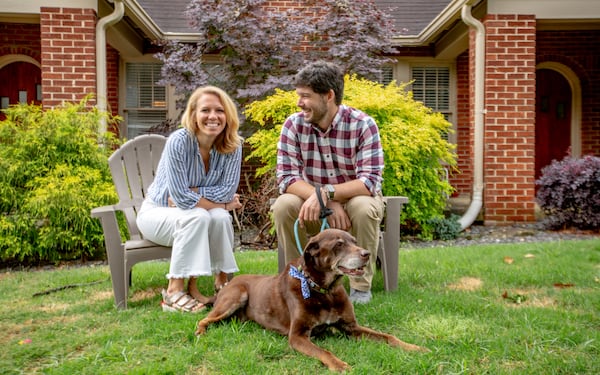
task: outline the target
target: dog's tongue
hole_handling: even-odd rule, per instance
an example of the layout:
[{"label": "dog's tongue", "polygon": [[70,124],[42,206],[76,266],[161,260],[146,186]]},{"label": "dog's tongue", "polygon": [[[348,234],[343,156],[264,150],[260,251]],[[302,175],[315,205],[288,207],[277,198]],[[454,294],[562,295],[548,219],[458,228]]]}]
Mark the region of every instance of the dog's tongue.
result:
[{"label": "dog's tongue", "polygon": [[339,266],[339,268],[344,274],[352,276],[359,276],[365,273],[363,267],[358,268],[354,269],[349,269],[342,266]]}]

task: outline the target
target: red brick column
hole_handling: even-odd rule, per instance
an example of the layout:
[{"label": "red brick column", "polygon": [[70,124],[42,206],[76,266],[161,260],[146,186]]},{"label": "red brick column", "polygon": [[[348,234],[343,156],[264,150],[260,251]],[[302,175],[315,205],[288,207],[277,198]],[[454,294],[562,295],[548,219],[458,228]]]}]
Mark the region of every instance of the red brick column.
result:
[{"label": "red brick column", "polygon": [[[450,177],[450,181],[459,196],[468,196],[472,193],[473,187],[473,153],[474,131],[472,126],[474,117],[470,107],[473,102],[472,95],[474,94],[473,87],[470,80],[474,79],[474,70],[469,68],[474,65],[473,58],[474,54],[464,53],[458,57],[456,63],[457,87],[457,114],[456,123],[457,131],[456,135],[457,147],[457,163],[458,173],[451,173]],[[473,51],[474,45],[472,41],[470,51]]]},{"label": "red brick column", "polygon": [[486,224],[521,222],[535,220],[534,212],[535,118],[536,21],[534,16],[512,15],[488,15],[484,21],[486,32],[485,108],[484,157],[484,220]]},{"label": "red brick column", "polygon": [[[60,105],[64,102],[78,102],[88,94],[96,92],[95,43],[95,33],[96,15],[94,9],[79,9],[42,7],[40,16],[41,36],[43,105],[47,108]],[[95,105],[95,98],[91,98],[89,105]]]},{"label": "red brick column", "polygon": [[107,51],[107,63],[107,97],[108,111],[114,115],[118,115],[118,98],[119,60],[119,52],[108,44],[106,45]]}]

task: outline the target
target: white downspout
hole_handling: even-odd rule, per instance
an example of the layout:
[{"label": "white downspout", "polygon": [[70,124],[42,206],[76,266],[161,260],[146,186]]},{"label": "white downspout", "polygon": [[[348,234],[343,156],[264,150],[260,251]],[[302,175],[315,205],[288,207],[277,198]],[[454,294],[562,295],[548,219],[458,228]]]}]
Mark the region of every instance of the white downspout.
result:
[{"label": "white downspout", "polygon": [[484,82],[485,60],[485,29],[483,24],[478,20],[472,16],[471,11],[473,1],[471,1],[462,7],[461,17],[468,26],[474,28],[476,32],[475,47],[475,59],[474,108],[474,157],[473,196],[469,207],[467,211],[459,220],[462,229],[468,228],[476,219],[483,205],[483,191],[484,187],[483,174],[483,154],[484,132],[484,93],[485,89]]},{"label": "white downspout", "polygon": [[[106,40],[106,29],[110,26],[121,20],[124,14],[124,5],[121,0],[114,0],[115,7],[113,12],[99,20],[96,26],[96,74],[97,96],[97,107],[100,112],[107,112],[107,85]],[[107,126],[106,119],[103,115],[99,125],[100,135],[107,131]]]}]

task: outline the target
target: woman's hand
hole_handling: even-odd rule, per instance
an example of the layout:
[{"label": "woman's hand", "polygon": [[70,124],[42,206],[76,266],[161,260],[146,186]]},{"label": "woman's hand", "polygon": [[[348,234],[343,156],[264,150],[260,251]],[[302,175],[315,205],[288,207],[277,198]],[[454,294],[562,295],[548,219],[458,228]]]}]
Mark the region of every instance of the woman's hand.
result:
[{"label": "woman's hand", "polygon": [[232,201],[228,202],[225,204],[226,210],[230,211],[233,210],[238,209],[242,207],[242,203],[241,205],[239,194],[235,193],[233,198]]}]

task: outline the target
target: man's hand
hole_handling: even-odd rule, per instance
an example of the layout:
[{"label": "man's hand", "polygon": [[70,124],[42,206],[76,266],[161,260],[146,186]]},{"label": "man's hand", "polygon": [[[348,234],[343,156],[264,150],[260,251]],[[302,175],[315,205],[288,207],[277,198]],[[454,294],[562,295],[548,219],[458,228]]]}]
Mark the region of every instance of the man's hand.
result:
[{"label": "man's hand", "polygon": [[349,230],[351,226],[351,222],[341,203],[334,201],[329,201],[327,205],[334,213],[327,217],[327,222],[331,228],[340,229],[345,231]]},{"label": "man's hand", "polygon": [[[305,201],[301,207],[298,217],[300,227],[304,228],[304,221],[320,221],[321,206],[317,197],[317,191],[315,190]],[[321,194],[321,198],[325,203],[327,200],[327,196],[323,191],[319,190],[319,193]]]}]

